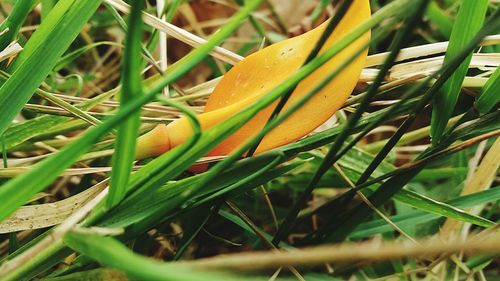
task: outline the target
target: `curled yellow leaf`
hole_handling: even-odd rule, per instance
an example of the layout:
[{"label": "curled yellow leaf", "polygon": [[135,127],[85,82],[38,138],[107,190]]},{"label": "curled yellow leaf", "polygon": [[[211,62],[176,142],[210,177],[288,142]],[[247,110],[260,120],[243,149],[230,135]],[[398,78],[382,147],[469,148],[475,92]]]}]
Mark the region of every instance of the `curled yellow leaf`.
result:
[{"label": "curled yellow leaf", "polygon": [[[203,131],[222,122],[256,101],[285,80],[301,67],[326,27],[327,21],[316,28],[304,34],[272,45],[248,56],[232,68],[222,79],[208,99],[204,112],[198,116]],[[354,88],[362,71],[367,54],[367,49],[303,106],[278,126],[268,133],[255,152],[261,152],[293,142],[308,134],[323,123],[339,110]],[[187,118],[181,118],[166,126],[160,125],[140,138],[137,151],[139,159],[158,155],[184,142],[193,133]],[[368,42],[370,34],[366,33],[298,84],[283,110],[285,111],[320,82],[333,70],[346,61]],[[276,104],[276,102],[260,112],[240,129],[225,140],[208,154],[212,156],[226,155],[256,134],[264,127]],[[329,48],[370,16],[369,0],[355,0],[319,53]]]}]

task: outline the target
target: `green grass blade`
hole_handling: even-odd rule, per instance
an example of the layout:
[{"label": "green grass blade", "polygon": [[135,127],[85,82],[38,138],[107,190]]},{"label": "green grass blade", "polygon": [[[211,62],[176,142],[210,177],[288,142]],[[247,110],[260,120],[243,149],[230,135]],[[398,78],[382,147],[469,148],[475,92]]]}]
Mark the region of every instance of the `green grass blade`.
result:
[{"label": "green grass blade", "polygon": [[[461,197],[455,198],[445,202],[446,204],[454,207],[455,208],[467,208],[500,200],[500,189],[497,187],[488,190]],[[349,236],[351,238],[357,239],[366,237],[377,234],[391,232],[394,230],[391,226],[387,225],[387,222],[381,219],[371,221],[360,224]],[[413,211],[391,217],[390,218],[393,222],[400,226],[413,226],[420,223],[424,223],[439,218],[436,214],[428,213],[420,211]]]},{"label": "green grass blade", "polygon": [[484,227],[491,227],[496,225],[495,223],[479,216],[474,215],[455,207],[449,205],[445,203],[440,202],[419,194],[415,192],[406,190],[400,190],[393,198],[398,201],[427,212],[443,216],[450,218]]},{"label": "green grass blade", "polygon": [[183,0],[175,0],[173,1],[168,1],[167,9],[165,17],[165,19],[167,22],[171,22],[174,17],[176,12],[177,12],[178,8],[183,2]]},{"label": "green grass blade", "polygon": [[[127,184],[129,180],[133,162],[135,158],[136,141],[140,124],[140,111],[136,111],[122,124],[118,128],[116,140],[115,152],[112,159],[112,168],[109,193],[107,200],[107,206],[112,207],[120,202],[125,197]],[[129,28],[126,38],[121,81],[122,89],[120,97],[120,102],[121,106],[129,103],[138,96],[143,95],[142,82],[141,55],[142,27],[143,25],[141,16],[143,5],[143,1],[133,1],[129,21]]]},{"label": "green grass blade", "polygon": [[102,46],[115,46],[123,49],[123,45],[120,44],[115,42],[109,41],[99,41],[101,42],[97,42],[90,44],[86,45],[71,52],[64,55],[57,63],[54,68],[54,71],[59,71],[72,62],[80,56],[87,52]]},{"label": "green grass blade", "polygon": [[[336,13],[330,21],[318,40],[315,44],[315,46],[308,55],[305,60],[303,64],[304,65],[308,63],[315,57],[318,55],[321,49],[338,25],[341,20],[342,20],[349,9],[353,1],[344,1],[337,9]],[[282,96],[277,104],[274,108],[266,123],[268,125],[279,115],[295,90],[297,86],[289,90],[286,94]],[[255,141],[253,145],[249,148],[247,153],[247,157],[251,157],[257,149],[264,136],[264,135],[257,141]],[[365,48],[361,49],[365,51]]]},{"label": "green grass blade", "polygon": [[498,67],[488,80],[481,92],[475,103],[476,109],[482,114],[488,113],[490,111],[500,102],[500,95],[499,91],[500,87],[500,67]]},{"label": "green grass blade", "polygon": [[3,134],[14,118],[20,111],[24,105],[31,97],[36,90],[56,64],[62,55],[80,32],[80,30],[89,19],[100,4],[99,0],[71,0],[66,1],[59,1],[50,13],[50,17],[39,26],[26,45],[23,52],[19,56],[11,68],[12,75],[0,89],[0,109],[3,113],[0,117],[0,134]]},{"label": "green grass blade", "polygon": [[5,137],[3,134],[0,139],[2,151],[2,159],[3,167],[6,168],[8,167],[7,156],[7,152],[5,144]]},{"label": "green grass blade", "polygon": [[451,19],[439,6],[436,2],[435,0],[430,2],[427,8],[426,14],[429,19],[436,27],[443,36],[447,39],[449,39],[451,35],[453,27],[453,23]]},{"label": "green grass blade", "polygon": [[11,42],[15,40],[18,33],[27,16],[32,9],[37,0],[18,0],[15,4],[12,10],[7,18],[0,26],[0,33],[7,29],[9,30],[4,34],[0,36],[0,50],[2,50],[8,46]]},{"label": "green grass blade", "polygon": [[[431,129],[432,143],[437,144],[440,140],[446,128],[448,121],[452,117],[464,79],[469,67],[469,64],[472,58],[472,52],[457,69],[451,77],[447,81],[434,100],[433,105],[433,109],[431,123]],[[464,0],[461,5],[453,29],[445,58],[445,64],[458,54],[478,32],[483,25],[489,2],[488,0],[482,0],[470,1]]]},{"label": "green grass blade", "polygon": [[[188,189],[192,189],[199,181],[202,175],[197,175],[176,182],[161,186],[148,193],[136,193],[128,197],[110,213],[106,214],[102,222],[104,226],[119,227],[127,227],[135,224],[152,217],[157,217],[164,218],[171,213],[171,206],[178,206],[181,193]],[[275,160],[279,155],[273,154],[259,155],[259,156],[240,161],[221,175],[215,180],[206,185],[203,191],[192,196],[192,200],[193,204],[188,207],[197,207],[221,196],[225,196],[232,192],[236,193],[249,186],[254,187],[269,181],[296,168],[298,165],[290,165],[283,167],[271,169],[259,177],[255,178],[255,174],[261,172],[263,166],[273,167],[276,166]],[[254,178],[252,182],[248,182],[249,178]],[[158,223],[158,219],[153,219],[154,223]]]},{"label": "green grass blade", "polygon": [[[406,204],[414,208],[427,212],[432,213],[462,221],[478,225],[484,227],[490,227],[494,225],[494,223],[481,217],[469,213],[455,207],[420,194],[410,190],[402,189],[395,194],[394,199],[399,202]],[[340,160],[339,164],[355,171],[357,175],[361,175],[366,169],[365,163],[370,163],[374,157],[359,149],[354,148],[355,151],[354,155],[348,154]],[[397,168],[391,164],[384,161],[378,168],[372,176],[379,176],[396,170]]]},{"label": "green grass blade", "polygon": [[[249,234],[255,237],[255,238],[259,238],[251,228],[240,218],[224,210],[219,210],[218,215],[233,223],[242,229]],[[292,250],[295,248],[293,247],[288,244],[284,242],[281,242],[279,246],[283,249]],[[272,236],[269,234],[265,232],[263,232],[264,236],[268,241],[272,240]]]},{"label": "green grass blade", "polygon": [[57,0],[41,0],[41,13],[42,21],[46,19],[52,9],[53,9],[57,2]]},{"label": "green grass blade", "polygon": [[[36,94],[40,97],[50,102],[65,110],[69,113],[87,122],[87,123],[95,125],[101,123],[98,119],[67,102],[54,95],[43,90],[39,88],[36,90]],[[0,71],[0,83],[5,82],[10,76],[9,74],[2,71]]]},{"label": "green grass blade", "polygon": [[[173,263],[169,264],[137,255],[113,238],[89,234],[82,234],[73,232],[65,235],[64,239],[64,243],[73,249],[82,254],[95,260],[104,265],[121,270],[131,276],[140,280],[188,281],[211,280],[215,281],[232,279],[237,278],[218,273],[201,271],[192,269],[188,267],[177,266]],[[245,280],[257,280],[253,278],[245,278]]]}]

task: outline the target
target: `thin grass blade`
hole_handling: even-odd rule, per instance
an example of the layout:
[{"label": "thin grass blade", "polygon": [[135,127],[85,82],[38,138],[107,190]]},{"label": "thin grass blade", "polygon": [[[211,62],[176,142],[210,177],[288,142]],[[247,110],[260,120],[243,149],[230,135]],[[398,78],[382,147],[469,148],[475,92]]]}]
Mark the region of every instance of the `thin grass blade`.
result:
[{"label": "thin grass blade", "polygon": [[488,81],[483,88],[478,98],[475,103],[476,109],[482,114],[489,112],[500,102],[500,66],[495,71],[488,80]]},{"label": "thin grass blade", "polygon": [[[472,58],[472,52],[447,81],[440,92],[437,95],[433,103],[433,109],[431,123],[431,129],[432,143],[437,144],[440,140],[445,130],[449,120],[452,117],[464,79],[468,70],[468,66]],[[461,5],[453,29],[445,58],[445,64],[453,58],[459,53],[478,32],[483,25],[489,2],[488,0],[482,0],[470,1],[464,0]]]}]

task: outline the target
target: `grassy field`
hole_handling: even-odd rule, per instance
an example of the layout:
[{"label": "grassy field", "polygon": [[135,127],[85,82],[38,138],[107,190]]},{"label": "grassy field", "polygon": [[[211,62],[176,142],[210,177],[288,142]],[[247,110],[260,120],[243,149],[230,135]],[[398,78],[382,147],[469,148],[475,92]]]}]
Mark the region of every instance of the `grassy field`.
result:
[{"label": "grassy field", "polygon": [[0,168],[0,280],[314,280],[500,280],[500,207],[500,107],[500,3],[493,0],[155,0],[5,0],[0,2],[0,145],[2,161]]}]

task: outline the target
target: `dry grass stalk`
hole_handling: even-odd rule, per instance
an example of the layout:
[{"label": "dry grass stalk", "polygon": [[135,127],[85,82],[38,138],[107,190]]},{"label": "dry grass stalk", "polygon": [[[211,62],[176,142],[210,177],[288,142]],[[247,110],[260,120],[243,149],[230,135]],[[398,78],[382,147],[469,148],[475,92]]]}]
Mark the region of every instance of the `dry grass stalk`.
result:
[{"label": "dry grass stalk", "polygon": [[12,42],[11,44],[7,46],[4,50],[0,51],[0,62],[13,57],[22,51],[23,49],[21,46],[21,45],[16,42]]},{"label": "dry grass stalk", "polygon": [[[143,12],[143,19],[145,23],[167,34],[172,37],[181,41],[193,47],[196,47],[206,42],[206,40],[193,34],[188,32],[183,29],[171,24],[148,13]],[[221,47],[216,47],[212,52],[213,56],[227,63],[234,64],[238,62],[244,58],[230,51]],[[121,12],[127,14],[130,12],[130,6],[124,2],[120,0],[105,0],[104,2],[112,6]]]},{"label": "dry grass stalk", "polygon": [[332,263],[345,262],[354,262],[358,261],[369,262],[402,258],[407,257],[415,257],[425,258],[445,254],[449,254],[462,252],[466,255],[482,253],[496,254],[500,253],[500,243],[497,242],[500,237],[498,232],[482,239],[470,239],[466,241],[455,241],[447,243],[435,239],[431,240],[419,241],[418,245],[412,242],[388,242],[344,243],[336,245],[314,247],[288,252],[258,252],[226,255],[190,261],[178,262],[177,264],[183,266],[209,270],[240,270],[247,271],[269,269],[284,266],[312,266],[322,264],[326,262]]}]

